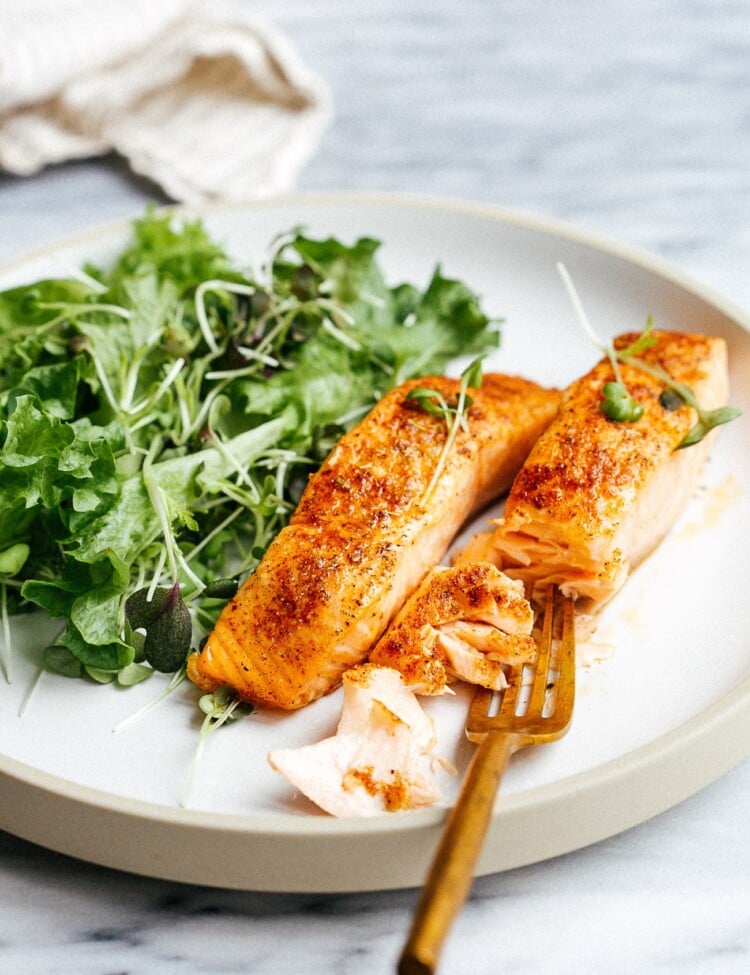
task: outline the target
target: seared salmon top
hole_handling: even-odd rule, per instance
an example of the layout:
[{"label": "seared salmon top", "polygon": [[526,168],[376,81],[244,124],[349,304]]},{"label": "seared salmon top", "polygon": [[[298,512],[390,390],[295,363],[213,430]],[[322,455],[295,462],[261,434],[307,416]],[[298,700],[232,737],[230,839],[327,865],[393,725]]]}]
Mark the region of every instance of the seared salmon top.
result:
[{"label": "seared salmon top", "polygon": [[[600,409],[603,385],[614,379],[611,363],[606,358],[565,391],[561,411],[533,448],[513,484],[495,532],[474,537],[460,558],[465,561],[488,559],[525,584],[531,598],[554,582],[566,593],[579,599],[579,610],[595,614],[623,584],[629,572],[659,544],[692,495],[715,433],[685,450],[675,449],[698,418],[694,409],[684,403],[671,410],[660,399],[666,385],[633,364],[621,364],[622,378],[633,398],[643,406],[643,416],[635,422],[609,420]],[[724,339],[664,331],[652,333],[657,341],[640,356],[646,364],[659,366],[678,382],[691,387],[703,409],[712,409],[726,404],[728,395],[726,348]],[[637,336],[629,333],[617,339],[617,348],[627,347]]]},{"label": "seared salmon top", "polygon": [[524,596],[521,583],[510,579],[491,564],[481,562],[433,569],[407,601],[371,652],[369,660],[373,663],[392,667],[402,674],[408,687],[421,694],[443,694],[451,682],[458,679],[499,690],[507,686],[503,666],[515,666],[534,658],[536,647],[531,635],[534,619],[532,608]]},{"label": "seared salmon top", "polygon": [[292,518],[270,546],[256,571],[226,606],[199,657],[190,659],[189,675],[202,686],[232,685],[242,698],[262,705],[289,709],[301,706],[337,687],[344,671],[362,661],[396,612],[425,576],[442,558],[457,531],[470,515],[507,489],[537,437],[555,416],[560,394],[516,377],[488,375],[479,390],[470,390],[474,401],[466,413],[467,429],[459,429],[433,491],[426,495],[446,440],[446,421],[425,411],[407,393],[417,385],[437,390],[452,404],[459,393],[459,381],[443,377],[413,380],[386,394],[366,418],[341,439],[318,472],[313,475]]},{"label": "seared salmon top", "polygon": [[[659,400],[665,385],[632,364],[621,364],[622,378],[634,399],[644,407],[643,417],[636,422],[612,422],[600,410],[603,385],[614,379],[610,362],[605,359],[565,391],[562,408],[556,421],[530,455],[513,484],[506,508],[506,525],[510,525],[514,511],[532,508],[544,512],[550,524],[574,522],[583,535],[618,530],[623,510],[629,506],[653,470],[665,461],[697,419],[693,410],[685,405],[673,410],[664,409]],[[726,354],[723,340],[693,334],[654,333],[658,343],[640,356],[645,362],[658,365],[678,381],[693,388],[708,409],[726,403]],[[636,339],[636,333],[618,337],[615,346],[622,349]]]}]

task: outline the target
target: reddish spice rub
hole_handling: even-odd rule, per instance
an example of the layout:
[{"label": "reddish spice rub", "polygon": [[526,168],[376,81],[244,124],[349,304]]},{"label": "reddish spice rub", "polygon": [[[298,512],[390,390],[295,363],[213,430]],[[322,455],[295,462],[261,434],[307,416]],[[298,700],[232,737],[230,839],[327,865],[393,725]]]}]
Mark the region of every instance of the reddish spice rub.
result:
[{"label": "reddish spice rub", "polygon": [[[621,365],[622,380],[645,411],[637,422],[612,422],[600,411],[603,384],[614,379],[611,363],[605,359],[565,391],[559,415],[537,442],[515,480],[495,532],[473,538],[461,556],[461,561],[487,559],[526,584],[527,593],[537,598],[550,582],[578,600],[579,612],[595,615],[624,583],[628,575],[661,541],[692,495],[715,434],[684,450],[675,449],[696,421],[696,411],[684,404],[671,411],[659,402],[665,384],[629,362]],[[665,331],[652,333],[657,342],[639,357],[665,370],[673,379],[692,388],[702,408],[712,409],[726,404],[728,395],[726,348],[724,339]],[[616,347],[627,347],[637,336],[631,333],[618,338]]]},{"label": "reddish spice rub", "polygon": [[517,377],[487,375],[480,390],[472,390],[473,404],[467,412],[468,431],[460,429],[433,493],[425,497],[447,436],[445,421],[422,410],[406,393],[417,385],[438,389],[449,403],[457,400],[459,381],[439,376],[411,381],[388,393],[363,421],[341,439],[319,471],[313,475],[289,524],[274,541],[257,569],[223,611],[201,654],[189,658],[189,677],[205,689],[228,684],[244,699],[263,706],[296,709],[337,687],[345,670],[363,661],[396,612],[428,571],[442,559],[451,541],[467,518],[507,489],[537,437],[555,416],[560,394]]},{"label": "reddish spice rub", "polygon": [[506,686],[504,666],[516,666],[533,659],[537,648],[531,635],[534,621],[532,608],[524,596],[522,584],[509,578],[492,564],[485,562],[434,568],[402,608],[370,654],[370,662],[394,668],[401,673],[407,686],[420,694],[443,694],[449,683],[457,679],[499,690]]},{"label": "reddish spice rub", "polygon": [[400,674],[391,667],[379,667],[366,662],[346,671],[342,679],[343,691],[340,719],[335,734],[315,743],[294,748],[277,748],[268,753],[269,764],[303,794],[332,816],[364,816],[431,805],[440,799],[438,774],[447,765],[436,753],[437,742],[434,722],[422,709],[414,693],[406,687]]},{"label": "reddish spice rub", "polygon": [[375,776],[373,766],[348,770],[343,779],[342,787],[345,791],[349,791],[358,785],[362,787],[373,797],[381,796],[386,811],[392,812],[411,808],[410,793],[408,785],[398,770],[392,770],[392,781],[384,782]]}]

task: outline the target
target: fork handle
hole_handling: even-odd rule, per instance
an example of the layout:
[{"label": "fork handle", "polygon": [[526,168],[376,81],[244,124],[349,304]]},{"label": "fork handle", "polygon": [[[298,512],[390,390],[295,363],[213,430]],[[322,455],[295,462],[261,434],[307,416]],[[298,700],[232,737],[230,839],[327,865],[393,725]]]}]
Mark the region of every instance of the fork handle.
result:
[{"label": "fork handle", "polygon": [[440,951],[451,923],[461,908],[470,890],[473,874],[490,820],[499,784],[508,761],[518,745],[518,736],[497,732],[488,732],[479,744],[468,770],[459,796],[447,821],[419,899],[410,933],[398,964],[398,975],[431,975],[435,972]]}]

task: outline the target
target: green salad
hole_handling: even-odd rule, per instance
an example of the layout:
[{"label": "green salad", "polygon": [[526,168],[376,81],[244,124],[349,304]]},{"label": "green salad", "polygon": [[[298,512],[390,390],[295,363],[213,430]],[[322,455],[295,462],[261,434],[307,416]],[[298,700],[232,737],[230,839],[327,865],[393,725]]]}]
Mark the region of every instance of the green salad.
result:
[{"label": "green salad", "polygon": [[0,589],[6,677],[12,676],[12,615],[40,607],[61,623],[55,643],[39,650],[41,666],[60,674],[128,685],[159,671],[177,672],[201,633],[208,633],[226,599],[252,570],[293,510],[306,481],[336,441],[389,388],[410,377],[440,372],[459,354],[480,354],[498,343],[499,332],[468,287],[436,270],[423,291],[411,284],[388,285],[377,262],[378,241],[364,237],[349,245],[334,239],[313,239],[297,229],[271,242],[264,265],[251,272],[235,265],[199,222],[177,223],[171,216],[150,211],[132,226],[132,239],[110,268],[87,266],[65,278],[41,281],[0,292]]}]

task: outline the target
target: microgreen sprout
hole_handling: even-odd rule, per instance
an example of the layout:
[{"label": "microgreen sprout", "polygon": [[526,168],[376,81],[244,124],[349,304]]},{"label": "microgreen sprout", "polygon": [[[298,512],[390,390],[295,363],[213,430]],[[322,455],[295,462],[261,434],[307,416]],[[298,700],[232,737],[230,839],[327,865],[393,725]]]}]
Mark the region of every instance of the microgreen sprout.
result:
[{"label": "microgreen sprout", "polygon": [[642,417],[644,410],[642,404],[634,400],[626,386],[622,381],[606,382],[602,388],[602,401],[599,408],[609,419],[620,422],[634,422]]},{"label": "microgreen sprout", "polygon": [[213,692],[202,695],[199,700],[199,707],[204,715],[199,734],[199,740],[189,773],[181,805],[187,807],[193,786],[198,766],[202,757],[209,735],[226,723],[232,722],[245,715],[252,713],[254,707],[248,702],[243,702],[231,688],[221,687]]},{"label": "microgreen sprout", "polygon": [[238,295],[252,296],[256,290],[254,286],[216,279],[201,282],[195,290],[195,304],[197,319],[202,333],[210,350],[216,354],[221,350],[214,336],[206,309],[205,297],[208,292],[225,292]]},{"label": "microgreen sprout", "polygon": [[422,411],[444,419],[447,429],[447,435],[430,482],[422,500],[422,504],[428,503],[442,474],[459,429],[468,430],[467,415],[474,399],[468,394],[468,389],[482,387],[482,362],[484,357],[480,356],[473,360],[461,374],[458,395],[455,404],[449,405],[441,393],[433,388],[418,386],[413,388],[407,395],[407,399],[414,400]]},{"label": "microgreen sprout", "polygon": [[683,405],[689,405],[697,414],[697,421],[680,442],[675,449],[683,449],[698,443],[715,427],[730,422],[742,413],[738,408],[727,406],[707,411],[702,407],[690,387],[673,379],[666,370],[657,365],[645,361],[639,356],[657,341],[653,333],[653,317],[649,316],[641,333],[627,347],[616,349],[613,343],[603,341],[592,328],[568,271],[563,264],[557,263],[557,269],[583,328],[591,340],[608,358],[612,366],[615,379],[603,385],[600,409],[610,420],[617,422],[635,422],[641,418],[644,412],[643,406],[634,399],[623,380],[620,368],[620,363],[627,363],[664,384],[665,389],[660,396],[659,401],[663,408],[671,411]]},{"label": "microgreen sprout", "polygon": [[450,407],[444,397],[439,391],[432,388],[418,386],[412,388],[407,395],[407,399],[415,400],[422,411],[445,420],[447,428],[450,430],[452,419],[456,411]]},{"label": "microgreen sprout", "polygon": [[30,547],[25,543],[18,542],[9,546],[0,553],[0,617],[2,624],[3,643],[2,664],[7,684],[12,683],[11,660],[12,656],[11,641],[11,632],[8,607],[8,582],[14,578],[20,571],[30,555]]},{"label": "microgreen sprout", "polygon": [[3,656],[2,661],[6,682],[12,684],[11,661],[11,634],[8,609],[7,596],[7,585],[3,580],[0,584],[0,614],[2,621],[3,643]]},{"label": "microgreen sprout", "polygon": [[129,726],[163,701],[186,679],[186,667],[184,663],[172,676],[169,682],[159,695],[154,698],[148,703],[126,718],[121,721],[112,728],[112,732],[116,733],[123,730]]},{"label": "microgreen sprout", "polygon": [[660,400],[665,409],[673,410],[677,399],[691,407],[697,415],[697,421],[680,442],[675,449],[683,449],[698,443],[713,429],[730,422],[741,415],[741,409],[731,406],[726,406],[708,410],[702,407],[691,388],[676,381],[662,368],[633,357],[628,360],[642,371],[663,382],[666,387],[665,391],[672,394],[665,407],[663,393]]},{"label": "microgreen sprout", "polygon": [[28,708],[32,698],[45,672],[45,668],[42,662],[37,668],[33,678],[28,686],[18,709],[18,717],[23,718]]}]

